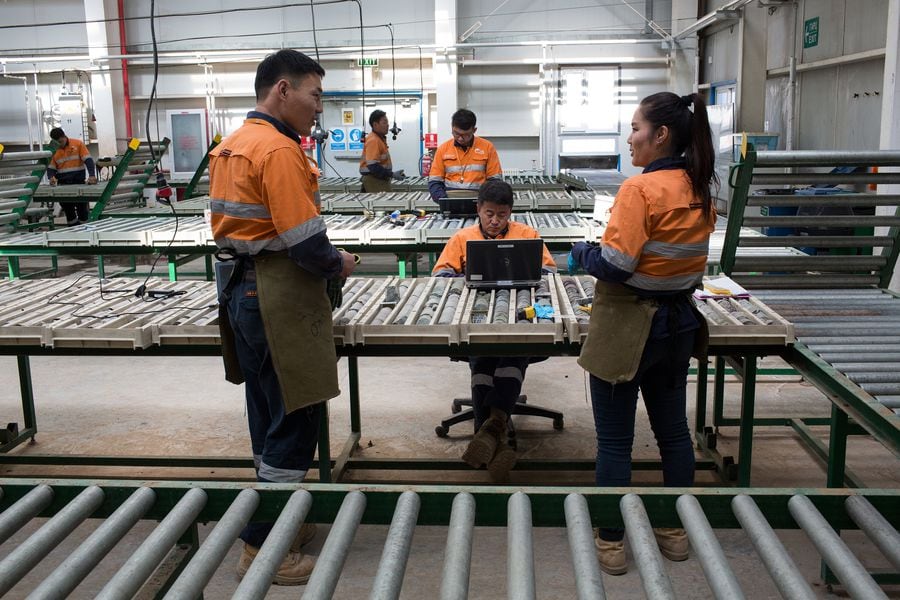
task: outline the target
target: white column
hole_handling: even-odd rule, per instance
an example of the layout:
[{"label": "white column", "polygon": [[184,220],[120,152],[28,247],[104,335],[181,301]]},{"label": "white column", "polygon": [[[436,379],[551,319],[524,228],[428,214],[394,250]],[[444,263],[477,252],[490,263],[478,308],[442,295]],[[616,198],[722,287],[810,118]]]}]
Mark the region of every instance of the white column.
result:
[{"label": "white column", "polygon": [[[91,71],[91,79],[92,101],[95,113],[99,156],[112,156],[118,153],[116,133],[124,116],[117,111],[114,96],[114,88],[121,91],[121,84],[115,85],[114,77],[121,77],[119,71],[105,70],[101,72]],[[108,27],[105,21],[107,15],[103,0],[84,0],[87,39],[92,62],[110,55],[107,46],[117,47],[118,39],[107,35],[107,30],[116,30],[117,25],[113,24]],[[108,61],[103,60],[94,64],[109,65]],[[120,128],[124,132],[124,124]]]},{"label": "white column", "polygon": [[[669,71],[667,91],[682,95],[696,91],[698,79],[698,39],[696,33],[679,41],[671,51],[672,61]],[[698,15],[698,0],[672,0],[672,36],[676,35],[683,29],[696,22]]]},{"label": "white column", "polygon": [[[900,63],[900,2],[892,1],[888,3],[887,33],[885,51],[885,61],[882,100],[880,140],[880,149],[887,150],[900,150],[900,82],[898,82],[898,63]],[[877,187],[879,193],[888,194],[900,194],[900,185],[881,185]],[[900,276],[895,268],[894,275],[888,289],[896,292],[900,291]],[[877,207],[878,214],[892,214],[896,211],[896,207]],[[898,171],[897,167],[890,169],[885,168],[884,171]]]},{"label": "white column", "polygon": [[736,104],[738,131],[763,131],[765,118],[766,62],[767,35],[766,24],[766,7],[758,6],[755,2],[745,6],[740,24],[741,30],[740,43],[739,74],[737,88],[737,100]]},{"label": "white column", "polygon": [[433,67],[433,75],[436,93],[437,132],[440,142],[450,137],[450,122],[452,114],[458,109],[457,62],[456,46],[457,34],[457,11],[456,0],[435,0],[435,44],[437,45]]}]

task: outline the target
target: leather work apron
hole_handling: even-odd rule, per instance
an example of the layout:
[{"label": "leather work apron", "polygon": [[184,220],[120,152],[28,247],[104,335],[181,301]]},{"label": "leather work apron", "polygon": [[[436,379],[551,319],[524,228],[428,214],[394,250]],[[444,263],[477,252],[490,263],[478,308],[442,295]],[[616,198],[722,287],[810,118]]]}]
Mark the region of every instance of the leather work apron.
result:
[{"label": "leather work apron", "polygon": [[597,280],[595,284],[594,296],[588,334],[577,362],[585,370],[602,380],[612,383],[630,381],[636,374],[651,327],[653,317],[658,308],[651,300],[643,299],[623,285]]},{"label": "leather work apron", "polygon": [[[336,365],[337,358],[333,339],[332,314],[329,298],[325,292],[325,281],[307,272],[290,259],[285,252],[256,257],[254,261],[260,310],[267,341],[281,389],[286,413],[333,398],[340,394]],[[244,382],[234,347],[234,336],[225,307],[220,304],[219,326],[227,381],[237,384]]]},{"label": "leather work apron", "polygon": [[287,414],[302,407],[325,401],[340,394],[336,364],[337,359],[333,338],[332,313],[328,297],[325,292],[325,281],[301,268],[283,252],[255,258],[259,304],[267,340],[281,388]]},{"label": "leather work apron", "polygon": [[388,192],[392,191],[391,179],[382,179],[369,174],[362,176],[362,186],[363,192],[371,193],[380,192]]}]

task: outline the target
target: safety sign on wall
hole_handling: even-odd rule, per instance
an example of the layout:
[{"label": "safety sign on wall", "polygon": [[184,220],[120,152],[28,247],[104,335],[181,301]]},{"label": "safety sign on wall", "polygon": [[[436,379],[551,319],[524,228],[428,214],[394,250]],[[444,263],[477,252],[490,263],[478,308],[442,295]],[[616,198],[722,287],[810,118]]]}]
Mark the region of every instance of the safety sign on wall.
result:
[{"label": "safety sign on wall", "polygon": [[361,128],[354,127],[349,129],[349,150],[354,151],[362,151],[364,146],[363,139],[363,132]]},{"label": "safety sign on wall", "polygon": [[347,151],[347,136],[345,128],[335,128],[330,131],[330,140],[331,138],[330,147],[331,151]]},{"label": "safety sign on wall", "polygon": [[804,21],[804,27],[803,48],[809,48],[814,47],[818,45],[819,37],[819,17],[815,17]]}]

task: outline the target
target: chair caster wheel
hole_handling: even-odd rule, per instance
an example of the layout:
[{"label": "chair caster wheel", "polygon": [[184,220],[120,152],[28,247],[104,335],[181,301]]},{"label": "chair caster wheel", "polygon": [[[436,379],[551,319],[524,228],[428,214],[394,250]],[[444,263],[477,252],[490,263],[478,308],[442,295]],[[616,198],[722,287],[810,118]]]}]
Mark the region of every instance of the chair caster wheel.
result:
[{"label": "chair caster wheel", "polygon": [[554,418],[553,421],[553,428],[556,430],[562,430],[564,427],[564,421],[562,417],[558,417],[560,418]]},{"label": "chair caster wheel", "polygon": [[442,438],[446,438],[448,435],[448,428],[447,428],[442,425],[439,425],[435,427],[435,432],[438,437]]}]

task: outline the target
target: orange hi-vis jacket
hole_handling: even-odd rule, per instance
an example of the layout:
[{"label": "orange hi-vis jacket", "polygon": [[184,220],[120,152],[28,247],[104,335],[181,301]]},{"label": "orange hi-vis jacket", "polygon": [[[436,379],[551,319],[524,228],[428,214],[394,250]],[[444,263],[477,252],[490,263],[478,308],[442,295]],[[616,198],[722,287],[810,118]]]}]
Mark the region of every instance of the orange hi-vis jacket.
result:
[{"label": "orange hi-vis jacket", "polygon": [[502,172],[499,157],[493,144],[485,139],[475,136],[471,146],[466,150],[459,148],[452,139],[445,142],[437,148],[434,161],[429,174],[429,182],[442,182],[447,190],[468,190],[477,191],[488,178],[502,178]]},{"label": "orange hi-vis jacket", "polygon": [[[439,276],[457,275],[465,272],[466,256],[466,248],[468,240],[479,240],[488,239],[481,229],[480,224],[476,223],[457,232],[451,237],[438,259],[432,271],[432,275]],[[539,232],[527,224],[509,221],[507,230],[493,239],[533,239],[540,238]],[[557,267],[545,243],[543,247],[542,266],[543,270],[556,273]]]},{"label": "orange hi-vis jacket", "polygon": [[711,214],[702,211],[700,200],[693,192],[689,178],[683,169],[664,169],[633,176],[622,184],[613,204],[608,225],[603,235],[601,249],[603,259],[616,267],[633,274],[624,283],[634,288],[655,292],[671,292],[689,290],[700,283],[705,272],[709,249],[709,239],[715,225],[715,209],[711,209]]},{"label": "orange hi-vis jacket", "polygon": [[321,196],[320,192],[319,179],[321,176],[321,170],[315,160],[304,153],[308,162],[312,177],[311,178],[311,184],[316,212],[321,214]]},{"label": "orange hi-vis jacket", "polygon": [[85,169],[85,161],[90,158],[90,154],[84,143],[80,140],[73,138],[67,138],[68,142],[65,147],[61,147],[57,149],[51,158],[49,163],[48,168],[53,170],[62,175],[73,173],[83,173]]},{"label": "orange hi-vis jacket", "polygon": [[326,226],[319,212],[315,197],[318,181],[311,168],[311,161],[302,151],[299,140],[295,143],[270,123],[260,118],[248,118],[236,132],[223,140],[210,154],[210,205],[213,235],[217,245],[222,248],[232,248],[239,254],[253,256],[264,250],[273,252],[287,249],[315,235],[326,231]]},{"label": "orange hi-vis jacket", "polygon": [[372,175],[369,166],[375,164],[379,165],[388,171],[392,171],[392,163],[386,140],[381,136],[374,132],[370,132],[365,138],[363,154],[360,162],[359,171],[360,175]]}]

